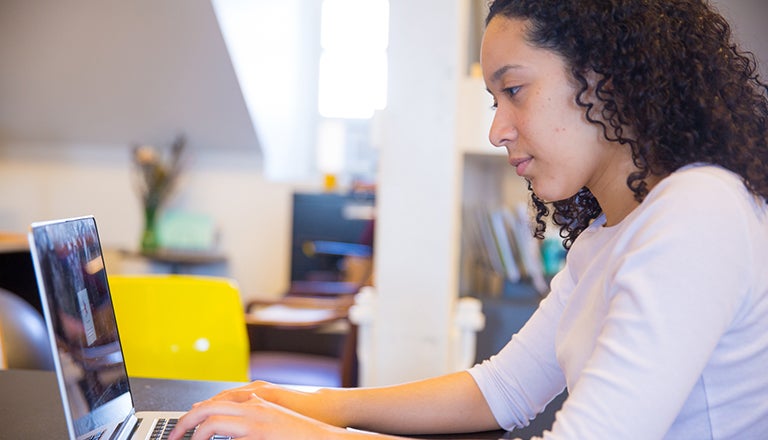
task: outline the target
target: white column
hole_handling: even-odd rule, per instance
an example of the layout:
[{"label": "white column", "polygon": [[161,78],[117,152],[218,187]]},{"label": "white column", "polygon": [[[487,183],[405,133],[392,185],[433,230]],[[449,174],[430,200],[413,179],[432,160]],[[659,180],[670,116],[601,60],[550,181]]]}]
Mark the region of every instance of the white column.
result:
[{"label": "white column", "polygon": [[447,373],[453,363],[451,341],[454,310],[458,289],[458,266],[460,194],[460,168],[455,143],[455,122],[458,69],[459,0],[390,0],[389,92],[388,106],[384,114],[377,207],[376,258],[376,302],[371,360],[364,375],[369,386],[396,383]]}]

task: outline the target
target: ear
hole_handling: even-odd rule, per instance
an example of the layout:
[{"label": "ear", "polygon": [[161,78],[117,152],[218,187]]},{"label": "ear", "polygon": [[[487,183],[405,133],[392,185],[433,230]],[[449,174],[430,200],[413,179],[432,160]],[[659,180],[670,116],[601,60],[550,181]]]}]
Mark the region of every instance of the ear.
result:
[{"label": "ear", "polygon": [[582,74],[587,83],[587,89],[583,95],[583,99],[588,102],[595,104],[599,103],[598,97],[607,98],[613,94],[612,82],[609,76],[598,73],[593,70],[589,69]]},{"label": "ear", "polygon": [[[592,70],[588,70],[581,75],[586,82],[586,90],[580,97],[581,103],[590,104],[592,108],[588,109],[589,117],[598,122],[602,122],[606,138],[613,141],[623,138],[634,137],[634,130],[631,126],[623,124],[620,128],[612,125],[624,118],[616,117],[620,109],[622,96],[616,95],[611,76],[599,73]],[[606,121],[606,118],[610,118],[614,121],[609,125]]]}]

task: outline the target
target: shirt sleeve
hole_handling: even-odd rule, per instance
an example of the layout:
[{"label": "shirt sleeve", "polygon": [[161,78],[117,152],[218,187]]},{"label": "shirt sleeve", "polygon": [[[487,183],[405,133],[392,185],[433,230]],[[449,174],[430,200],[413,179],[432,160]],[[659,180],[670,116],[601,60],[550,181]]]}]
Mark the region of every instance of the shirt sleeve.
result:
[{"label": "shirt sleeve", "polygon": [[562,308],[562,303],[557,293],[569,290],[564,284],[569,284],[566,267],[552,280],[552,290],[521,329],[498,354],[469,370],[489,405],[498,425],[507,430],[528,425],[535,416],[544,410],[547,404],[565,388],[565,379],[556,361],[554,342],[556,327]]}]

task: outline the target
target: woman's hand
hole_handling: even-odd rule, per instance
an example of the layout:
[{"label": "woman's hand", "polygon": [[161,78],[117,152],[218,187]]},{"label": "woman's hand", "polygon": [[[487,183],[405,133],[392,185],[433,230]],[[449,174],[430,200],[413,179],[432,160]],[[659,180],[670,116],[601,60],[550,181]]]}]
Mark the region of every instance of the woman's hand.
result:
[{"label": "woman's hand", "polygon": [[[213,433],[230,435],[234,438],[255,439],[290,438],[335,439],[368,438],[368,434],[345,429],[351,427],[373,431],[403,434],[420,433],[469,432],[498,429],[498,425],[473,378],[465,371],[395,386],[372,388],[323,388],[309,392],[258,381],[223,392],[207,400],[194,405],[191,411],[181,419],[170,440],[178,439],[187,430],[200,424],[199,432],[209,436]],[[210,437],[196,435],[195,439]]]},{"label": "woman's hand", "polygon": [[343,427],[347,425],[348,421],[343,419],[341,412],[334,404],[333,396],[344,390],[320,389],[312,392],[294,388],[289,388],[262,381],[256,381],[240,387],[224,391],[203,402],[196,404],[193,408],[206,402],[243,402],[250,401],[255,396],[308,417],[336,426]]},{"label": "woman's hand", "polygon": [[287,400],[287,401],[305,398],[311,393],[300,391],[296,388],[289,388],[262,381],[255,381],[242,386],[225,390],[207,400],[220,401],[242,402],[251,400],[254,394],[268,401],[286,406],[278,401],[282,400]]},{"label": "woman's hand", "polygon": [[180,418],[176,427],[169,436],[169,440],[177,440],[183,437],[185,431],[198,427],[192,439],[208,439],[215,434],[229,436],[235,439],[257,439],[261,440],[278,439],[323,439],[344,438],[347,431],[304,416],[289,409],[263,399],[252,393],[248,396],[242,391],[232,392],[227,395],[235,400],[226,399],[219,395],[215,398],[196,404],[190,411]]}]

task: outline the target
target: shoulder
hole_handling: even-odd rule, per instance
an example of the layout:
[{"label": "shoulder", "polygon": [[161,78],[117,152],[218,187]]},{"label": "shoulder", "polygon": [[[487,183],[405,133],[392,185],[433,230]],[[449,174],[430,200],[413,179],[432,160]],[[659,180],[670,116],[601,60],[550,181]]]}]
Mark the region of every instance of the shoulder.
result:
[{"label": "shoulder", "polygon": [[690,195],[694,195],[698,193],[706,194],[706,191],[712,191],[719,196],[725,193],[732,195],[746,192],[746,188],[740,176],[728,170],[718,166],[705,164],[693,164],[681,168],[671,174],[660,182],[652,192],[659,192],[664,193],[685,191]]},{"label": "shoulder", "polygon": [[682,168],[659,182],[632,215],[632,219],[626,227],[625,232],[632,236],[631,241],[638,247],[651,242],[684,252],[693,249],[704,254],[717,251],[724,255],[728,252],[724,249],[741,250],[733,255],[746,252],[758,243],[768,244],[768,211],[765,201],[753,195],[748,189],[739,175],[718,166],[696,164]]},{"label": "shoulder", "polygon": [[746,187],[741,177],[735,173],[719,166],[704,164],[692,164],[678,170],[662,180],[651,191],[641,205],[641,209],[666,208],[675,209],[678,217],[700,218],[706,214],[716,214],[721,218],[733,216],[742,216],[751,212],[756,214],[765,210],[765,203],[754,196]]}]

